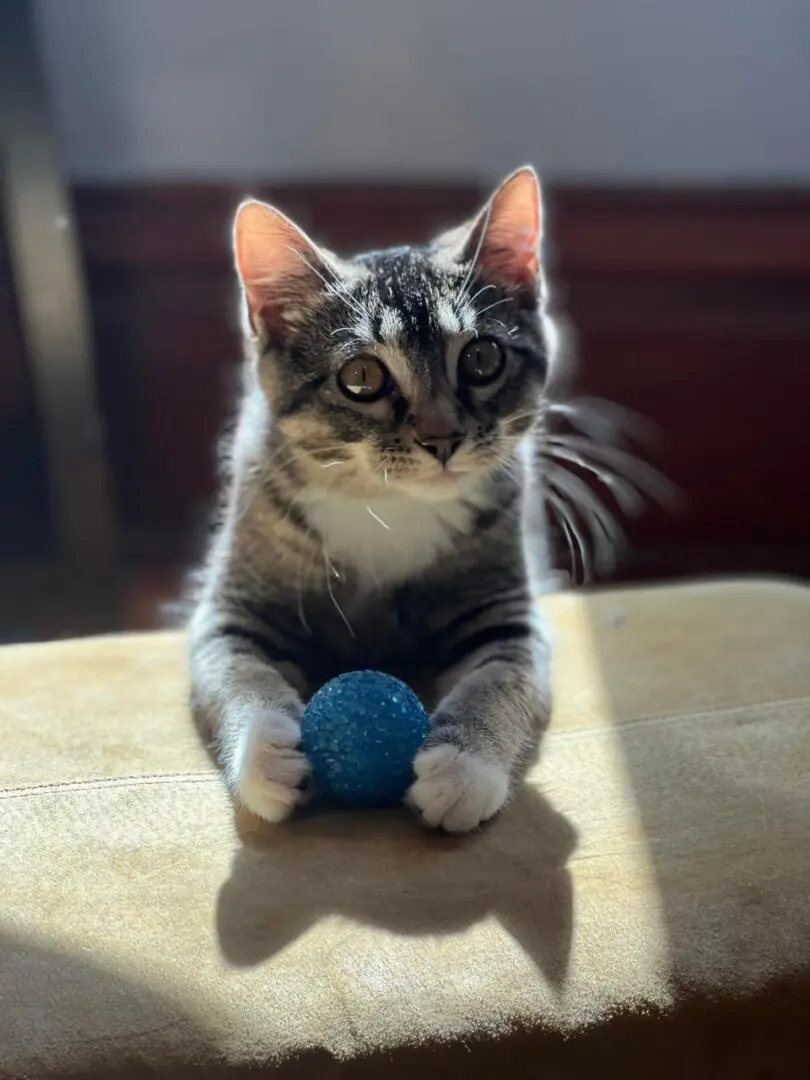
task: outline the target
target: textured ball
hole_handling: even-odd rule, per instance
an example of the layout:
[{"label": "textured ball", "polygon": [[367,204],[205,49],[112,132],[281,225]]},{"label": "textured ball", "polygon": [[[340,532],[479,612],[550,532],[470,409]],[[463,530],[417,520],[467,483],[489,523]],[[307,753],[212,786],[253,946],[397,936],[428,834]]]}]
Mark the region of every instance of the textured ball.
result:
[{"label": "textured ball", "polygon": [[306,709],[301,723],[301,746],[309,760],[317,788],[342,802],[354,806],[378,807],[399,803],[413,780],[413,759],[429,732],[429,719],[420,701],[410,688],[394,677],[375,671],[358,671],[341,675],[327,683],[314,695]]}]

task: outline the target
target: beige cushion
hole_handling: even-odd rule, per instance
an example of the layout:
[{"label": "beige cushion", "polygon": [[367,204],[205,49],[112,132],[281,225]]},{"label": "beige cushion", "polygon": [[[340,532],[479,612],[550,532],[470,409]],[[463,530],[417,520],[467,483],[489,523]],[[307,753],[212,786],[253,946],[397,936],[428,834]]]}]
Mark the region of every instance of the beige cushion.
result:
[{"label": "beige cushion", "polygon": [[529,781],[498,821],[478,834],[460,839],[427,834],[404,812],[322,814],[276,828],[238,819],[187,715],[184,641],[175,633],[8,647],[0,651],[0,829],[0,1075],[17,1077],[129,1074],[211,1075],[273,1063],[279,1076],[495,1076],[502,1067],[519,1076],[810,1076],[810,766],[810,590],[793,584],[750,581],[552,598],[547,605],[557,632],[554,721]]}]

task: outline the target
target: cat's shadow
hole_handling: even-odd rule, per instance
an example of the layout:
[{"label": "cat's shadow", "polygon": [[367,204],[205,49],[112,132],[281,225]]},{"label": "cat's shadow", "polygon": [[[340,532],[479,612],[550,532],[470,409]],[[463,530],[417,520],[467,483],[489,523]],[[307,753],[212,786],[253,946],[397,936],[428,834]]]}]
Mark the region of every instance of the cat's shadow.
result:
[{"label": "cat's shadow", "polygon": [[566,980],[573,927],[572,879],[566,865],[575,845],[576,831],[536,790],[524,785],[502,815],[483,830],[460,838],[426,831],[404,810],[367,813],[317,810],[281,826],[269,826],[249,817],[236,817],[243,843],[218,897],[217,926],[222,953],[229,963],[242,967],[256,965],[289,945],[320,920],[333,914],[402,935],[429,936],[454,933],[494,915],[539,967],[552,989],[561,990]]}]

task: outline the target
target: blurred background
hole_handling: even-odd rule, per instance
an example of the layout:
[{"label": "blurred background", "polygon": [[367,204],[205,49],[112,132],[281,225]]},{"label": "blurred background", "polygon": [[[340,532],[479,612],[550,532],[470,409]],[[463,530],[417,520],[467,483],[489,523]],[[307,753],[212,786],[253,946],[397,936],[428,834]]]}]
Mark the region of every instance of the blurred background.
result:
[{"label": "blurred background", "polygon": [[271,199],[324,242],[341,251],[421,238],[467,215],[502,175],[530,160],[546,182],[549,238],[547,256],[558,303],[577,326],[579,363],[572,392],[614,401],[653,420],[658,434],[640,453],[683,489],[678,513],[653,508],[626,526],[630,541],[606,579],[622,582],[724,573],[810,574],[810,11],[807,0],[614,0],[609,5],[576,0],[410,0],[406,5],[367,0],[1,0],[0,22],[0,639],[10,641],[156,625],[159,603],[175,594],[185,566],[200,552],[214,489],[216,436],[232,405],[236,364],[235,291],[228,246],[231,211],[246,192]]}]

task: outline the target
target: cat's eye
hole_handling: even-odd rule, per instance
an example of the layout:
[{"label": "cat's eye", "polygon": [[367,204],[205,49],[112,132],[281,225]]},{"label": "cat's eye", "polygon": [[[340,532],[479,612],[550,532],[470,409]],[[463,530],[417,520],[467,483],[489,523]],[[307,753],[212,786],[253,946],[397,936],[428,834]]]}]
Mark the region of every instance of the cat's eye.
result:
[{"label": "cat's eye", "polygon": [[486,338],[477,338],[466,344],[459,355],[458,364],[459,379],[469,385],[483,387],[491,384],[499,378],[505,368],[505,357],[504,350],[496,341]]},{"label": "cat's eye", "polygon": [[392,385],[390,376],[384,365],[374,357],[369,355],[359,355],[349,360],[340,368],[337,377],[339,387],[346,396],[359,401],[368,402],[376,401],[387,393]]}]

